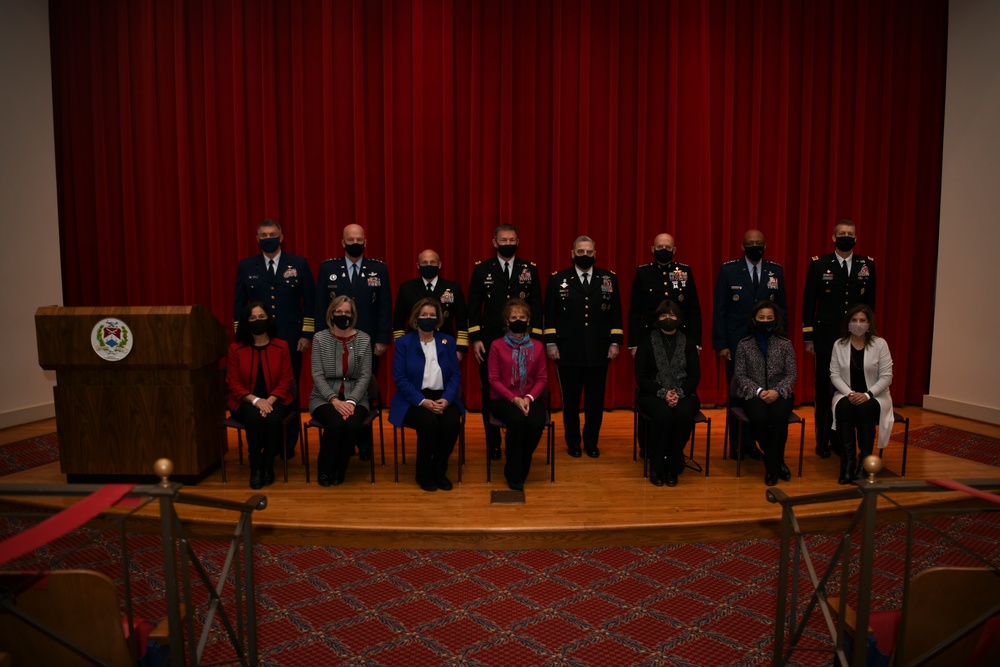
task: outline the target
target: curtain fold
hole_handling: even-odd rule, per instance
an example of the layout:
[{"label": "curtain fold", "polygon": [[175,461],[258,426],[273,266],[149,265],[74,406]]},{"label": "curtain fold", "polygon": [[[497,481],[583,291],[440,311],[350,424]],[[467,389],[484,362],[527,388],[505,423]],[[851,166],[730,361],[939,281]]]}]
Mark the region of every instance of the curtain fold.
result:
[{"label": "curtain fold", "polygon": [[[416,275],[416,253],[428,246],[442,254],[444,276],[467,286],[474,261],[492,256],[492,230],[503,221],[518,225],[523,256],[536,262],[543,277],[569,265],[571,240],[583,233],[596,239],[598,265],[617,271],[625,309],[636,265],[651,261],[650,242],[661,231],[675,235],[678,259],[693,266],[704,316],[701,400],[720,403],[725,395],[724,379],[710,343],[712,288],[721,263],[739,256],[743,231],[757,227],[767,235],[767,257],[784,265],[788,287],[790,332],[801,366],[796,398],[811,402],[814,371],[800,341],[801,294],[809,257],[830,252],[833,222],[846,217],[858,223],[858,252],[874,257],[879,271],[877,318],[895,358],[894,398],[918,404],[928,387],[940,188],[948,1],[944,0],[794,0],[783,2],[728,0],[258,0],[200,3],[177,0],[49,0],[65,304],[110,306],[203,303],[224,323],[231,319],[233,281],[238,260],[257,251],[254,227],[263,218],[277,218],[284,226],[286,251],[306,256],[315,271],[324,259],[341,254],[341,229],[354,221],[366,227],[369,255],[387,261],[394,288]],[[632,405],[632,361],[624,354],[611,367],[606,405]],[[467,403],[479,408],[475,364],[465,362]]]}]

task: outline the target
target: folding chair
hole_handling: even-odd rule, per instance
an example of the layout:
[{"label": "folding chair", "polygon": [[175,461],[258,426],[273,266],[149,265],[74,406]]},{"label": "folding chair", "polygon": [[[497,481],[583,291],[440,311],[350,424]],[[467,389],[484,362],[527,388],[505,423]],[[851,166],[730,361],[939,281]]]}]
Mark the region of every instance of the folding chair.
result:
[{"label": "folding chair", "polygon": [[[731,407],[727,409],[727,414],[738,420],[739,426],[737,454],[737,477],[741,477],[741,472],[743,436],[743,431],[744,427],[749,425],[750,421],[742,407]],[[798,478],[802,477],[804,450],[805,419],[793,411],[789,415],[788,424],[799,424],[801,428],[800,439],[800,446],[798,466]],[[729,420],[727,419],[724,439],[724,443],[728,443]],[[724,445],[723,450],[723,459],[727,459],[727,449]]]}]

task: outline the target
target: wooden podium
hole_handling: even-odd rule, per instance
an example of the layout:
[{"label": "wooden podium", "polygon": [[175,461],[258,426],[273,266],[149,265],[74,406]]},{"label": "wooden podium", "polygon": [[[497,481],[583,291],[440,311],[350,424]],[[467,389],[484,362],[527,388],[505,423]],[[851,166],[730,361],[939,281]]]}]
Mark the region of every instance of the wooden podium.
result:
[{"label": "wooden podium", "polygon": [[54,396],[61,468],[70,483],[155,480],[151,469],[158,458],[166,457],[174,461],[174,478],[188,484],[197,482],[219,463],[220,442],[223,438],[224,389],[218,361],[227,355],[228,332],[202,305],[161,307],[79,308],[42,307],[34,314],[40,367],[57,372]]}]

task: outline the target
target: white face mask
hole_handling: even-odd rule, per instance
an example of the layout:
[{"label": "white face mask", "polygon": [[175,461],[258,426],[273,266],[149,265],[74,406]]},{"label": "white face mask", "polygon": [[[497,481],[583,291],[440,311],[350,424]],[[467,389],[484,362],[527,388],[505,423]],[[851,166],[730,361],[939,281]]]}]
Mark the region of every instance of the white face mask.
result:
[{"label": "white face mask", "polygon": [[854,336],[861,337],[865,335],[869,329],[869,323],[857,323],[853,322],[849,324],[849,330]]}]

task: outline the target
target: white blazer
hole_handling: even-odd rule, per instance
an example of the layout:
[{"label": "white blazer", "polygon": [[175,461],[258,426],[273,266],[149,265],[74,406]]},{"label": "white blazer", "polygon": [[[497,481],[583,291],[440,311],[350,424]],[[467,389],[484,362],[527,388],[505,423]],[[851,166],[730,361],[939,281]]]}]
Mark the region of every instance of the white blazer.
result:
[{"label": "white blazer", "polygon": [[[889,390],[893,375],[892,371],[893,363],[888,347],[884,339],[873,335],[870,347],[865,348],[864,359],[864,374],[867,387],[880,406],[880,415],[878,441],[879,448],[885,448],[888,444],[894,422],[891,396]],[[849,337],[847,341],[839,340],[834,344],[830,365],[830,378],[835,391],[832,401],[833,417],[833,428],[836,429],[836,408],[837,402],[851,392],[850,383],[851,346]]]}]

